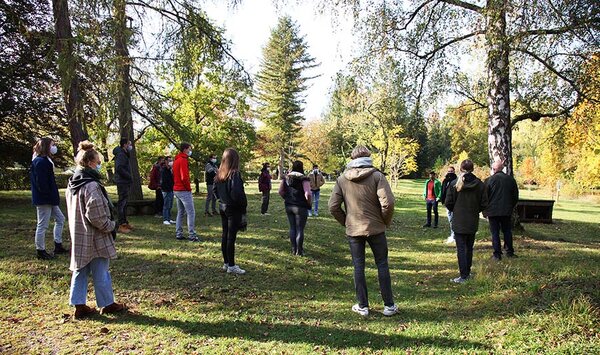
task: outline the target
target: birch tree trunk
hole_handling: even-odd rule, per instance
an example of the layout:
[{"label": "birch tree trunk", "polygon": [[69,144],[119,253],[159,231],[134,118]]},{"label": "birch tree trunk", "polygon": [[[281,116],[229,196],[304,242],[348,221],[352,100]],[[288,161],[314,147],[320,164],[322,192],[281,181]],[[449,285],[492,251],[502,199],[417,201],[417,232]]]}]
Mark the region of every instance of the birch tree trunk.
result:
[{"label": "birch tree trunk", "polygon": [[130,191],[130,200],[143,200],[143,195],[141,185],[141,180],[135,145],[135,141],[133,125],[132,113],[130,81],[130,58],[127,45],[131,32],[127,25],[126,4],[126,0],[113,0],[114,19],[115,23],[114,35],[116,56],[115,60],[118,91],[118,101],[117,105],[119,126],[121,137],[129,139],[133,145],[133,149],[130,153],[129,161],[133,180]]},{"label": "birch tree trunk", "polygon": [[79,87],[79,79],[77,75],[77,60],[73,53],[73,39],[68,4],[68,0],[53,0],[52,2],[56,41],[56,48],[58,55],[58,74],[60,78],[62,91],[68,120],[68,127],[73,148],[74,156],[77,152],[78,143],[89,138],[85,129],[83,117],[83,109]]},{"label": "birch tree trunk", "polygon": [[487,63],[489,87],[487,98],[489,123],[488,132],[488,147],[490,166],[496,159],[504,162],[504,172],[513,176],[512,151],[512,137],[510,123],[511,112],[510,108],[509,73],[509,47],[506,34],[506,14],[507,0],[488,0],[487,13],[487,29],[486,38],[488,45],[488,56]]}]

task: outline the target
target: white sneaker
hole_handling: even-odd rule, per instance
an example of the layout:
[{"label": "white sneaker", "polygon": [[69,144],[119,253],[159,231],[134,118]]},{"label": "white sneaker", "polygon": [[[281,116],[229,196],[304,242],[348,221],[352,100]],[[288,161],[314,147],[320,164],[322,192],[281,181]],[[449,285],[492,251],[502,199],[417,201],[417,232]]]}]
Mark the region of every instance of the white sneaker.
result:
[{"label": "white sneaker", "polygon": [[227,271],[228,269],[228,264],[226,263],[224,263],[222,269],[223,271]]},{"label": "white sneaker", "polygon": [[311,211],[309,209],[308,214],[309,215],[307,216],[312,217],[312,215],[313,215]]},{"label": "white sneaker", "polygon": [[445,243],[447,244],[451,244],[455,243],[455,239],[452,237],[448,237]]},{"label": "white sneaker", "polygon": [[398,308],[395,304],[389,307],[387,306],[384,306],[383,315],[386,316],[391,316],[397,313],[398,313]]},{"label": "white sneaker", "polygon": [[176,224],[176,222],[177,221],[173,220],[168,221],[171,223],[169,224]]},{"label": "white sneaker", "polygon": [[166,225],[170,225],[172,224],[168,221],[163,221],[163,224]]},{"label": "white sneaker", "polygon": [[237,274],[241,275],[246,273],[246,271],[242,269],[237,265],[232,266],[227,268],[227,273],[230,273]]},{"label": "white sneaker", "polygon": [[360,304],[356,304],[352,306],[352,311],[362,316],[368,316],[369,312],[368,306],[363,308],[358,305]]},{"label": "white sneaker", "polygon": [[314,213],[314,216],[319,216],[318,212],[316,210]]}]

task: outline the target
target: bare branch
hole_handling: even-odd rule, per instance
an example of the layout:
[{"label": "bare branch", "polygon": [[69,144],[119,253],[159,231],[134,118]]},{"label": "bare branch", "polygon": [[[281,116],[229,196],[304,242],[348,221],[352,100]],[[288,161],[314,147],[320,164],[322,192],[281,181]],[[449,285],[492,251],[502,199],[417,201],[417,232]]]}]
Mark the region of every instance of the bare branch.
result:
[{"label": "bare branch", "polygon": [[517,38],[522,37],[534,35],[552,35],[568,33],[574,30],[579,29],[585,29],[587,25],[591,24],[600,25],[600,18],[590,18],[580,21],[576,21],[568,25],[560,27],[549,29],[537,29],[519,32],[514,35],[513,38]]},{"label": "bare branch", "polygon": [[510,125],[511,129],[517,123],[521,121],[527,120],[531,120],[535,122],[539,121],[542,118],[553,118],[565,116],[568,116],[577,104],[577,102],[570,106],[559,112],[551,113],[543,113],[535,111],[531,111],[526,113],[515,116],[511,121]]},{"label": "bare branch", "polygon": [[446,42],[441,44],[430,51],[422,54],[409,50],[404,49],[394,46],[394,49],[398,51],[408,53],[415,56],[420,59],[427,60],[431,59],[436,54],[440,51],[447,47],[451,45],[459,42],[466,39],[479,35],[485,35],[485,30],[476,31],[459,37],[454,38]]},{"label": "bare branch", "polygon": [[485,9],[481,7],[464,1],[456,0],[438,0],[441,2],[449,4],[456,6],[473,11],[477,12],[478,13],[482,13]]}]

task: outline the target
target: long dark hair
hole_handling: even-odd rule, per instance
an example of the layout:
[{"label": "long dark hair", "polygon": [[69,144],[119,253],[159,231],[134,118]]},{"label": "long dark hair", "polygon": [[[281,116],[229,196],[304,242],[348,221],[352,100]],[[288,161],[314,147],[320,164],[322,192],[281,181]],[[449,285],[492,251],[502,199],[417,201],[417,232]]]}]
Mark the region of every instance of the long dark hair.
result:
[{"label": "long dark hair", "polygon": [[214,181],[219,182],[223,182],[231,178],[234,173],[239,172],[239,160],[240,160],[238,152],[232,148],[227,148],[223,153],[220,166]]},{"label": "long dark hair", "polygon": [[46,137],[39,139],[33,148],[33,153],[37,156],[42,156],[42,157],[51,155],[50,148],[52,144],[55,141],[51,138]]},{"label": "long dark hair", "polygon": [[300,172],[298,173],[304,174],[303,163],[302,161],[297,160],[292,163],[292,168],[291,170],[295,172]]}]

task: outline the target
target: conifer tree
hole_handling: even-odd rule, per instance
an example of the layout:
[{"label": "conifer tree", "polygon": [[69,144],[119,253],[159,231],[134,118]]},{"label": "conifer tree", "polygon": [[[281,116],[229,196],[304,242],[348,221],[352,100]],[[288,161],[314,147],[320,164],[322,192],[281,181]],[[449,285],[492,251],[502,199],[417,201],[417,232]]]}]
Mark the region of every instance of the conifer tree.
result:
[{"label": "conifer tree", "polygon": [[266,127],[265,132],[268,137],[273,148],[280,156],[279,169],[280,175],[283,169],[285,156],[293,153],[295,141],[301,128],[301,123],[304,119],[302,115],[304,100],[302,93],[307,87],[305,82],[312,78],[303,75],[307,69],[316,67],[315,59],[308,54],[308,45],[300,35],[298,27],[290,17],[286,16],[279,19],[277,26],[272,31],[268,43],[263,49],[263,57],[257,79],[258,86],[256,95],[259,103],[258,111],[259,117]]}]

